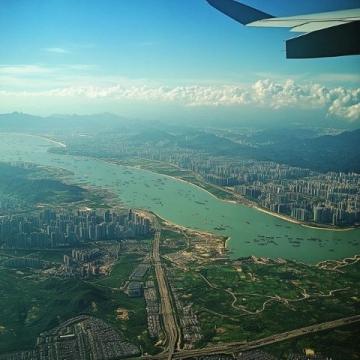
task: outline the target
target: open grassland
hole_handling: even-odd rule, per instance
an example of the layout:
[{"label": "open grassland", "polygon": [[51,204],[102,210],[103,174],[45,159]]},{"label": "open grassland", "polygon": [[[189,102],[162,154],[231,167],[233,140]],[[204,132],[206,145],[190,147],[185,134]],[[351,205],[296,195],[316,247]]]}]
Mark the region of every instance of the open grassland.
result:
[{"label": "open grassland", "polygon": [[3,249],[0,250],[0,254],[4,259],[17,258],[33,258],[53,263],[57,263],[59,264],[63,262],[64,255],[71,255],[71,248],[62,248],[64,249],[41,250],[25,250]]},{"label": "open grassland", "polygon": [[346,326],[336,329],[302,337],[289,341],[287,341],[264,348],[265,351],[272,354],[279,359],[287,359],[289,353],[297,353],[302,354],[305,349],[311,349],[328,357],[332,356],[335,360],[354,360],[359,359],[360,349],[360,343],[356,340],[360,338],[360,329],[358,324],[350,326]]},{"label": "open grassland", "polygon": [[174,270],[177,288],[182,289],[183,298],[193,305],[200,318],[204,338],[202,343],[211,342],[244,341],[251,340],[318,323],[358,314],[359,308],[360,291],[358,287],[360,268],[360,264],[356,263],[343,268],[343,273],[325,270],[292,262],[281,264],[270,263],[265,265],[244,261],[243,262],[225,263],[198,268],[187,272]]},{"label": "open grassland", "polygon": [[94,278],[92,282],[94,284],[114,289],[120,289],[125,283],[129,278],[131,274],[140,262],[143,259],[136,254],[125,254],[120,256],[118,260],[111,270],[110,276],[103,277],[99,279]]}]

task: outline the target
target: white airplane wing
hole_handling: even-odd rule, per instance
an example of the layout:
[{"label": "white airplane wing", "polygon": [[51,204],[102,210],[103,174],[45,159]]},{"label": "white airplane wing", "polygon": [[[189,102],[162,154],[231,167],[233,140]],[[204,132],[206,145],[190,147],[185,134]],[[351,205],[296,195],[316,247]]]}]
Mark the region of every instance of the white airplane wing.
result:
[{"label": "white airplane wing", "polygon": [[252,27],[279,27],[290,28],[292,32],[306,33],[286,42],[287,58],[312,58],[351,55],[356,55],[360,54],[360,8],[345,10],[312,14],[287,17],[276,17],[233,0],[207,0],[209,4],[230,17],[244,25]]}]

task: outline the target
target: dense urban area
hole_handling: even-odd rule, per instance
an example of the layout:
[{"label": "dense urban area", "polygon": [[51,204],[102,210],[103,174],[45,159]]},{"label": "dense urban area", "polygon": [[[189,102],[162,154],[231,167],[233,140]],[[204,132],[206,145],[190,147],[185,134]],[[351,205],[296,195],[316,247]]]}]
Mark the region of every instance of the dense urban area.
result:
[{"label": "dense urban area", "polygon": [[[113,308],[113,314],[99,312],[102,300],[92,300],[85,314],[70,317],[51,329],[43,328],[39,334],[33,333],[35,348],[0,356],[0,360],[86,359],[90,356],[95,359],[130,358],[142,355],[146,358],[165,359],[169,354],[181,358],[220,359],[212,352],[235,353],[238,360],[275,359],[270,353],[250,349],[298,336],[357,322],[359,317],[351,317],[354,301],[348,299],[351,292],[354,299],[358,296],[352,277],[358,266],[359,257],[340,262],[332,261],[321,263],[314,268],[281,259],[274,260],[252,257],[230,262],[226,254],[225,239],[175,226],[156,218],[153,214],[129,209],[86,209],[72,210],[57,208],[44,208],[26,213],[6,215],[0,219],[0,267],[8,274],[26,275],[32,281],[79,281],[90,285],[122,293],[128,298]],[[271,315],[272,306],[283,307],[278,316],[287,316],[285,309],[302,313],[314,313],[316,304],[321,299],[341,301],[343,305],[331,317],[321,310],[316,316],[319,327],[306,328],[307,322],[302,316],[290,326],[280,326]],[[128,337],[132,314],[128,306],[134,300],[145,316],[145,322],[141,326],[147,336],[140,343]],[[317,350],[307,347],[303,353],[289,351],[287,359],[328,359]],[[27,327],[40,317],[41,310],[33,298],[26,320]],[[277,336],[267,338],[267,332],[260,331],[256,339],[248,331],[254,326],[260,328],[262,323]],[[4,322],[1,326],[0,336],[10,336]],[[334,270],[343,272],[345,278],[334,280]],[[231,344],[217,350],[216,340]],[[7,200],[2,209],[14,209]],[[168,320],[164,311],[171,311],[173,318]],[[107,324],[110,315],[118,324],[114,329],[114,320]],[[339,317],[343,317],[343,322],[331,322]],[[153,247],[148,239],[154,236],[155,240]],[[321,283],[316,280],[318,276],[324,277]],[[256,295],[260,286],[263,294]],[[222,359],[234,358],[223,354]],[[135,259],[127,264],[126,258]],[[176,334],[171,342],[172,331]],[[154,354],[149,358],[148,351]]]},{"label": "dense urban area", "polygon": [[90,148],[85,140],[71,141],[66,151],[71,153],[125,161],[141,164],[141,160],[147,160],[164,163],[182,170],[187,170],[198,176],[198,180],[224,189],[231,192],[237,200],[241,197],[250,201],[255,205],[274,213],[281,214],[302,222],[328,226],[339,226],[343,227],[357,225],[360,221],[360,174],[353,172],[321,172],[274,162],[242,159],[242,155],[236,156],[232,154],[219,156],[208,153],[209,149],[202,149],[200,143],[197,150],[192,148],[197,145],[186,143],[180,147],[158,139],[135,145],[125,141],[121,143],[107,141],[100,136]]},{"label": "dense urban area", "polygon": [[0,360],[360,360],[360,0],[303,1],[217,0],[0,0]]},{"label": "dense urban area", "polygon": [[3,243],[5,248],[24,249],[48,249],[67,246],[72,246],[94,241],[113,240],[117,240],[149,235],[151,230],[149,219],[141,217],[130,209],[128,213],[117,214],[108,210],[102,215],[98,214],[94,211],[58,212],[49,209],[45,209],[37,214],[31,215],[5,216],[0,219],[0,242]]},{"label": "dense urban area", "polygon": [[[338,259],[334,255],[345,231],[359,224],[359,176],[357,172],[313,169],[264,159],[252,159],[199,146],[191,136],[181,145],[162,140],[164,136],[147,139],[128,140],[129,133],[115,141],[116,134],[101,133],[89,135],[58,136],[67,145],[53,147],[48,151],[58,162],[58,168],[35,165],[18,156],[15,161],[0,164],[0,229],[0,360],[93,359],[133,358],[152,359],[218,359],[259,360],[356,359],[358,345],[352,341],[358,332],[358,279],[360,256],[353,255]],[[235,256],[229,246],[228,228],[220,214],[219,222],[210,228],[218,235],[174,224],[149,210],[123,205],[120,197],[108,189],[87,185],[91,158],[99,159],[112,168],[119,166],[123,170],[124,179],[114,177],[113,183],[124,193],[137,182],[134,169],[139,168],[166,176],[143,181],[149,196],[161,209],[165,200],[158,195],[169,187],[170,177],[209,191],[208,196],[262,211],[281,216],[284,220],[334,231],[332,238],[291,234],[288,221],[271,224],[280,236],[259,231],[240,239],[245,246],[253,246],[260,254],[262,249],[289,244],[289,248],[301,252],[304,246],[328,247],[329,260],[307,263],[277,256]],[[74,182],[70,171],[60,166],[64,154],[85,159],[85,172]],[[182,196],[206,211],[210,211],[207,200],[198,201],[190,191],[177,190],[177,196]],[[345,243],[352,255],[359,243],[350,233]],[[242,218],[243,227],[252,228],[252,219]],[[138,188],[130,190],[136,197]]]}]

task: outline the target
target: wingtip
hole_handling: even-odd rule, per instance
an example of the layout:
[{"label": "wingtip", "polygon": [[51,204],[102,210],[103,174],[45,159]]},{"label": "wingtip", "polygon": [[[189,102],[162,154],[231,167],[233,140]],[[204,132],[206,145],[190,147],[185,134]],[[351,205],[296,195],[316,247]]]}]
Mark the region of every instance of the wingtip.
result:
[{"label": "wingtip", "polygon": [[206,0],[210,5],[238,22],[244,25],[246,25],[256,21],[270,18],[274,17],[271,15],[256,9],[233,0]]}]

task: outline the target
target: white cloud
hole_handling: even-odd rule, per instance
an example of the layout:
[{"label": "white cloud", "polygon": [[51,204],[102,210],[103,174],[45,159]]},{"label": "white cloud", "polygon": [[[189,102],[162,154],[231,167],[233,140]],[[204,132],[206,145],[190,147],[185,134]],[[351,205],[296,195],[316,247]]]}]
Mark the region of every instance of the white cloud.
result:
[{"label": "white cloud", "polygon": [[36,74],[36,75],[49,73],[53,71],[52,69],[43,66],[37,65],[0,65],[0,75],[16,75],[21,76],[28,75],[32,75]]},{"label": "white cloud", "polygon": [[251,106],[255,108],[310,110],[324,109],[329,116],[333,116],[352,121],[360,120],[360,88],[350,88],[340,87],[330,88],[319,84],[298,82],[292,80],[280,81],[265,79],[256,82],[250,85],[209,85],[187,86],[155,86],[143,85],[124,81],[120,84],[99,86],[88,85],[84,86],[69,86],[43,91],[0,91],[0,96],[31,97],[71,98],[76,100],[85,99],[105,99],[117,103],[125,102],[136,103],[153,103],[178,104],[188,107],[234,107]]},{"label": "white cloud", "polygon": [[331,104],[329,108],[329,114],[331,114],[339,117],[346,118],[352,120],[358,120],[360,117],[360,89],[356,89],[347,91],[342,88],[336,88],[329,92],[331,100]]},{"label": "white cloud", "polygon": [[43,49],[47,52],[59,54],[66,54],[70,53],[70,51],[64,48],[58,47],[51,47]]}]

